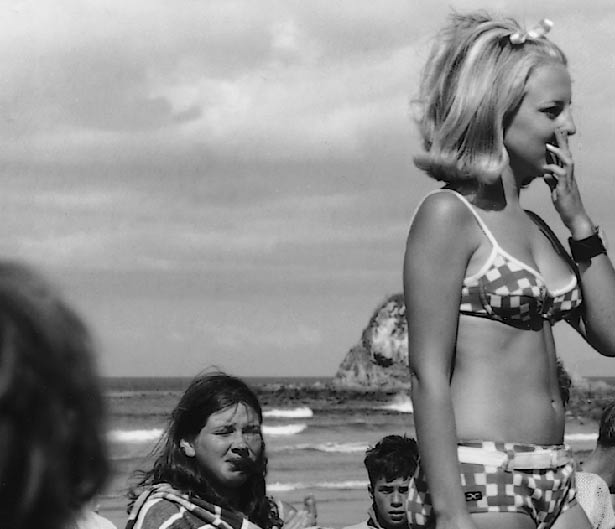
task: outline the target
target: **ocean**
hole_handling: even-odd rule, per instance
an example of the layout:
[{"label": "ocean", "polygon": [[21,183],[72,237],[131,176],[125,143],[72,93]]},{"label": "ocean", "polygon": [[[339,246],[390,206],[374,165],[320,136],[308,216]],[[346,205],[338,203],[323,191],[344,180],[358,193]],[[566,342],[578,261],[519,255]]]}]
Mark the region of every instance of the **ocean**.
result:
[{"label": "ocean", "polygon": [[[369,502],[366,473],[362,462],[366,449],[385,435],[394,434],[413,436],[412,403],[406,393],[379,394],[373,397],[348,394],[304,390],[308,388],[323,389],[331,382],[331,377],[245,377],[246,381],[260,394],[264,412],[263,430],[269,462],[267,483],[269,494],[298,506],[302,505],[305,495],[313,494],[316,499],[319,526],[337,528],[356,523],[365,518]],[[113,521],[119,529],[123,529],[126,519],[126,497],[132,474],[138,468],[148,468],[148,456],[164,428],[170,412],[191,380],[185,377],[111,377],[103,379],[108,410],[107,434],[113,474],[106,489],[98,499],[101,514]],[[596,439],[596,423],[591,421],[573,421],[567,426],[566,442],[579,452],[590,450]],[[288,389],[279,395],[274,389],[278,387]],[[261,393],[263,387],[272,390]]]}]

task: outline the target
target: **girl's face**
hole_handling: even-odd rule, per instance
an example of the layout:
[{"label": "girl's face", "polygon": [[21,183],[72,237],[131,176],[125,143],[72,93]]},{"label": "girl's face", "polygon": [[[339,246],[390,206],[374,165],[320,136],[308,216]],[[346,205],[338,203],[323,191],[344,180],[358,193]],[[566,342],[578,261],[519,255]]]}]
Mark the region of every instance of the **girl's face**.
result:
[{"label": "girl's face", "polygon": [[243,485],[254,471],[254,466],[261,456],[263,448],[262,431],[257,412],[243,403],[240,403],[212,414],[208,419],[205,425],[193,440],[186,439],[182,440],[182,447],[187,457],[195,457],[206,477],[214,487],[219,494],[232,497],[239,487]]},{"label": "girl's face", "polygon": [[544,165],[549,162],[546,157],[546,142],[557,146],[555,135],[556,128],[569,135],[575,134],[576,130],[571,111],[571,79],[565,66],[556,62],[537,67],[528,79],[524,98],[504,135],[504,144],[508,152],[511,167],[520,184],[525,185],[538,176],[544,173]]}]

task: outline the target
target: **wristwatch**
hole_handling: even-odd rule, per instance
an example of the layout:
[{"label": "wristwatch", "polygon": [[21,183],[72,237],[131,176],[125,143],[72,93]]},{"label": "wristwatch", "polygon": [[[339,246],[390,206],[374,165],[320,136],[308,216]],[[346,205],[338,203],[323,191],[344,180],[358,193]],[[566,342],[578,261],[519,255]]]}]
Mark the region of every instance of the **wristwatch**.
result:
[{"label": "wristwatch", "polygon": [[607,252],[602,234],[602,230],[598,226],[594,226],[592,235],[580,240],[575,240],[570,236],[568,240],[572,256],[575,262],[590,262],[591,259],[601,254],[606,254]]}]

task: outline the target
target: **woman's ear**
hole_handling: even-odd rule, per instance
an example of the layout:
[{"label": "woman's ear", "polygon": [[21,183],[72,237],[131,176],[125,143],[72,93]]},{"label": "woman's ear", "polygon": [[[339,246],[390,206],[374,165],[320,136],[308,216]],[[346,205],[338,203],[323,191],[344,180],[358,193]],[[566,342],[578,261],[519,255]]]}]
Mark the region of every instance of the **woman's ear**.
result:
[{"label": "woman's ear", "polygon": [[193,443],[188,441],[184,439],[181,439],[179,445],[183,452],[187,457],[195,457],[195,451]]}]

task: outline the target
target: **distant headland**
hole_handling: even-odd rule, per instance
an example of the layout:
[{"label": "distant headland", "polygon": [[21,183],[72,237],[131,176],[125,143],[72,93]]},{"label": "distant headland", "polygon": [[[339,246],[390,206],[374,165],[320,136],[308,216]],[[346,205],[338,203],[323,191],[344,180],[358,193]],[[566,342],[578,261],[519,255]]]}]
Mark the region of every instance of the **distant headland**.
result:
[{"label": "distant headland", "polygon": [[405,316],[405,306],[402,294],[395,294],[388,297],[377,306],[362,333],[358,343],[352,346],[341,363],[333,380],[333,385],[338,388],[367,388],[387,390],[400,390],[409,389],[410,383],[408,364],[407,324]]}]

